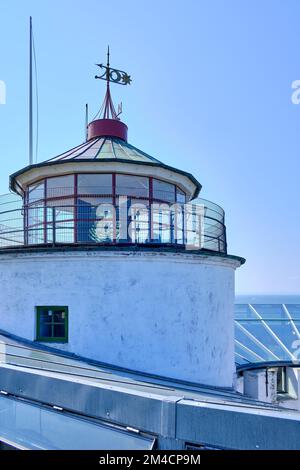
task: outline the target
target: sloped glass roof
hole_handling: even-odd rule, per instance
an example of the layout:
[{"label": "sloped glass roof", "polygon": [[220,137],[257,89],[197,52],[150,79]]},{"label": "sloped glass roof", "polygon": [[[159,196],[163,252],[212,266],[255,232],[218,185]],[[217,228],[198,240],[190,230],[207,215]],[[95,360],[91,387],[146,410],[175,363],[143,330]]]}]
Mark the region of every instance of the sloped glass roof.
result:
[{"label": "sloped glass roof", "polygon": [[236,298],[235,311],[235,358],[237,366],[243,366],[267,362],[290,362],[296,364],[300,364],[300,296],[240,296]]},{"label": "sloped glass roof", "polygon": [[108,159],[115,160],[115,159],[122,160],[144,162],[161,165],[162,163],[158,160],[154,158],[121,139],[114,137],[98,137],[90,141],[88,141],[78,146],[47,161],[48,162],[76,160],[104,160]]}]

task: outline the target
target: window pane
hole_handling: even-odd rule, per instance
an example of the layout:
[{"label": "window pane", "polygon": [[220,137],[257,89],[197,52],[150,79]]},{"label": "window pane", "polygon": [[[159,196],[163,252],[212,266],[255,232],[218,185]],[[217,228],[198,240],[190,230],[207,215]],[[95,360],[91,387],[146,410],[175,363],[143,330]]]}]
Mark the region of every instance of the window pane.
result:
[{"label": "window pane", "polygon": [[58,325],[54,325],[54,329],[53,327],[54,333],[54,338],[64,338],[65,336],[65,326],[64,324],[60,324]]},{"label": "window pane", "polygon": [[128,232],[129,240],[134,243],[145,243],[150,241],[150,230],[149,219],[150,215],[149,212],[149,208],[146,200],[132,200],[129,208],[128,215],[129,215],[128,220],[129,224],[128,228]]},{"label": "window pane", "polygon": [[172,215],[168,204],[154,204],[152,207],[152,236],[153,240],[162,243],[170,243],[173,235]]},{"label": "window pane", "polygon": [[277,370],[277,393],[287,393],[287,385],[286,368],[284,367],[279,367]]},{"label": "window pane", "polygon": [[66,211],[71,210],[69,211],[73,210],[74,204],[75,206],[74,198],[72,197],[66,197],[68,198],[60,199],[47,200],[47,207],[55,207],[57,208],[64,207]]},{"label": "window pane", "polygon": [[162,181],[154,179],[153,180],[153,198],[156,199],[169,202],[175,202],[175,186],[172,184]]},{"label": "window pane", "polygon": [[93,197],[89,196],[85,197],[81,196],[77,198],[77,207],[93,207],[97,208],[97,207],[102,205],[103,204],[112,204],[112,197]]},{"label": "window pane", "polygon": [[53,314],[52,319],[53,317],[53,322],[57,323],[61,323],[64,324],[65,320],[65,312],[63,311],[54,311]]},{"label": "window pane", "polygon": [[51,323],[41,323],[40,326],[40,336],[43,337],[47,338],[51,337],[52,333]]},{"label": "window pane", "polygon": [[109,194],[108,195],[112,194],[112,174],[78,174],[78,194],[82,194],[86,195],[91,194],[100,194],[98,195],[105,194]]},{"label": "window pane", "polygon": [[47,201],[47,242],[53,242],[53,237],[55,237],[55,241],[61,243],[74,243],[74,221],[75,215],[74,198],[67,198],[60,200]]},{"label": "window pane", "polygon": [[186,196],[184,192],[182,191],[177,187],[176,192],[176,199],[178,203],[183,204],[184,204],[186,200]]},{"label": "window pane", "polygon": [[74,193],[74,175],[68,175],[64,176],[48,178],[47,181],[46,188],[47,186],[47,198],[58,197],[62,197],[75,194]]},{"label": "window pane", "polygon": [[36,184],[32,185],[28,188],[28,197],[29,203],[32,203],[36,201],[40,200],[44,198],[44,181]]},{"label": "window pane", "polygon": [[35,244],[44,243],[45,224],[44,226],[45,213],[43,205],[39,202],[37,202],[31,206],[27,210],[27,222],[26,220],[27,231],[26,235],[27,235],[29,245],[30,244]]},{"label": "window pane", "polygon": [[116,195],[125,195],[137,197],[149,197],[149,179],[146,177],[133,176],[125,175],[116,175]]},{"label": "window pane", "polygon": [[115,217],[115,210],[112,204],[112,198],[100,198],[80,197],[77,201],[77,218],[76,222],[77,232],[77,242],[98,242],[107,241],[109,242],[113,240],[113,232]]},{"label": "window pane", "polygon": [[40,323],[39,328],[40,336],[45,337],[51,337],[52,333],[51,325],[52,323],[52,311],[50,310],[44,309],[40,311]]}]

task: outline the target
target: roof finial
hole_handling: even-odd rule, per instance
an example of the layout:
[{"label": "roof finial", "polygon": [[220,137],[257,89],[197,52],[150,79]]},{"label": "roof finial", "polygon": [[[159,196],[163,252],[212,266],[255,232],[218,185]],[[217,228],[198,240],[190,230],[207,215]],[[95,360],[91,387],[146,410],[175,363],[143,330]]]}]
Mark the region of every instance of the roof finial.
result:
[{"label": "roof finial", "polygon": [[107,53],[107,60],[106,73],[107,89],[109,89],[110,73],[110,53],[109,46],[108,44]]},{"label": "roof finial", "polygon": [[109,46],[108,44],[107,55],[107,66],[109,69],[110,64],[109,61],[110,53]]},{"label": "roof finial", "polygon": [[117,113],[114,107],[112,99],[110,93],[110,82],[117,83],[117,84],[126,85],[131,83],[131,78],[126,72],[116,69],[110,68],[110,50],[108,44],[107,55],[107,65],[105,66],[102,64],[96,64],[105,71],[99,76],[96,75],[95,78],[98,79],[106,80],[107,84],[107,88],[105,98],[99,113],[102,114],[102,119],[118,119],[119,113]]}]

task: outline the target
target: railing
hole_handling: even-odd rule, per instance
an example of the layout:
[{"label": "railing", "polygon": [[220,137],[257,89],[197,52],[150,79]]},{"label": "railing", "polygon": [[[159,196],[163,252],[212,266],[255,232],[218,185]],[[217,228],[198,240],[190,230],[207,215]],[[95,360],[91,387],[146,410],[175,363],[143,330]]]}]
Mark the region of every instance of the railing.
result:
[{"label": "railing", "polygon": [[49,201],[39,201],[30,205],[24,205],[22,199],[18,199],[13,195],[0,196],[0,248],[28,247],[45,245],[49,246],[78,244],[119,245],[152,245],[181,247],[192,250],[207,250],[226,253],[226,228],[224,224],[224,211],[217,205],[203,199],[199,199],[188,204],[175,204],[156,202],[150,205],[144,204],[142,200],[135,201],[124,196],[119,198],[118,204],[102,203],[95,205],[89,203],[86,198],[77,200],[75,204],[69,204],[69,200]]}]

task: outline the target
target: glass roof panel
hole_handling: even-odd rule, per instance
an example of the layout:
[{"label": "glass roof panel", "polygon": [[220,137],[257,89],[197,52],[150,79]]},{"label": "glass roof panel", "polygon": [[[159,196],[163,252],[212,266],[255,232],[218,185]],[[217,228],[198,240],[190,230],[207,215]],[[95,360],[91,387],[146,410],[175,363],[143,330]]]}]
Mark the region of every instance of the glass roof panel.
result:
[{"label": "glass roof panel", "polygon": [[235,329],[235,339],[238,341],[258,356],[255,362],[259,361],[259,356],[261,361],[270,361],[275,359],[276,358],[261,345],[259,343],[252,339],[250,335],[248,336],[246,332],[241,329],[236,322]]},{"label": "glass roof panel", "polygon": [[249,361],[245,359],[243,358],[245,357],[240,356],[239,353],[236,352],[235,355],[235,361],[237,365],[249,364],[250,361]]},{"label": "glass roof panel", "polygon": [[253,304],[253,306],[260,316],[264,319],[281,319],[286,320],[287,316],[281,304]]},{"label": "glass roof panel", "polygon": [[121,144],[117,142],[113,141],[113,146],[116,158],[120,159],[124,159],[128,158],[125,153],[123,148]]},{"label": "glass roof panel", "polygon": [[300,319],[300,304],[287,304],[285,305],[290,315],[293,319]]},{"label": "glass roof panel", "polygon": [[[246,348],[264,359],[264,361],[287,361],[300,360],[300,296],[239,296],[237,299],[238,303],[235,306],[235,339]],[[257,357],[251,360],[256,363],[262,361]],[[237,364],[240,364],[241,358],[237,360]],[[236,352],[240,352],[240,348],[236,348]],[[251,304],[245,303],[250,301],[254,303]]]},{"label": "glass roof panel", "polygon": [[288,320],[284,321],[276,320],[267,320],[266,322],[268,325],[280,340],[286,346],[289,351],[292,351],[292,346],[293,342],[297,339],[299,339],[294,329],[293,328],[292,323]]},{"label": "glass roof panel", "polygon": [[269,332],[264,325],[262,321],[258,320],[245,321],[241,320],[240,322],[242,326],[243,326],[254,336],[263,344],[270,350],[271,350],[273,354],[282,360],[291,360],[291,357]]},{"label": "glass roof panel", "polygon": [[236,304],[235,307],[235,318],[238,319],[258,319],[250,308],[248,304]]},{"label": "glass roof panel", "polygon": [[97,158],[105,159],[106,158],[115,158],[113,151],[112,146],[110,141],[106,139],[106,140],[97,156]]},{"label": "glass roof panel", "polygon": [[101,147],[103,143],[103,139],[98,139],[100,140],[95,141],[95,143],[84,151],[78,158],[82,158],[86,159],[95,158]]},{"label": "glass roof panel", "polygon": [[235,343],[235,352],[239,354],[240,360],[243,360],[244,358],[244,362],[251,362],[249,363],[257,362],[257,357],[237,343]]}]

